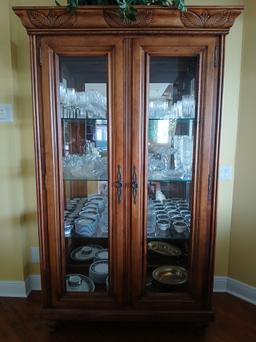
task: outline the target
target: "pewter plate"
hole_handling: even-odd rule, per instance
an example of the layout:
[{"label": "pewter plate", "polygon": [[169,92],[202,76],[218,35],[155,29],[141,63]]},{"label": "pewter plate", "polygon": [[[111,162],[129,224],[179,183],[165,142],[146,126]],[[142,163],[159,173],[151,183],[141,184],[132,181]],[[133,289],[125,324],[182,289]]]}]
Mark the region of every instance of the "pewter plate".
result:
[{"label": "pewter plate", "polygon": [[188,279],[188,274],[187,270],[179,266],[164,265],[166,266],[161,266],[156,269],[152,272],[152,276],[154,280],[161,284],[166,285],[178,285],[186,283]]},{"label": "pewter plate", "polygon": [[182,251],[177,247],[165,242],[159,241],[152,241],[148,243],[148,248],[149,250],[162,255],[171,256],[180,256],[182,253]]},{"label": "pewter plate", "polygon": [[[69,292],[94,292],[95,288],[95,285],[91,278],[85,276],[81,274],[69,274],[65,276],[66,280],[66,291]],[[68,278],[71,276],[75,276],[73,275],[80,276],[82,279],[82,284],[76,287],[71,287],[68,282]]]}]

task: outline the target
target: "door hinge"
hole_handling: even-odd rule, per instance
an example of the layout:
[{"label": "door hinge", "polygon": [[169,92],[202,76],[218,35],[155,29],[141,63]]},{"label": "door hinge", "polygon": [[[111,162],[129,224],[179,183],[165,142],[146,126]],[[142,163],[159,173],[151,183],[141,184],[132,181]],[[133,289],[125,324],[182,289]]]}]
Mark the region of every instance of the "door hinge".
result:
[{"label": "door hinge", "polygon": [[214,58],[214,67],[217,68],[218,67],[219,59],[219,50],[218,46],[215,47]]},{"label": "door hinge", "polygon": [[42,49],[40,46],[39,51],[39,61],[41,67],[42,65]]},{"label": "door hinge", "polygon": [[210,203],[212,199],[212,176],[210,175],[208,175],[208,203]]},{"label": "door hinge", "polygon": [[45,173],[44,178],[44,189],[46,192],[47,188],[47,177]]}]

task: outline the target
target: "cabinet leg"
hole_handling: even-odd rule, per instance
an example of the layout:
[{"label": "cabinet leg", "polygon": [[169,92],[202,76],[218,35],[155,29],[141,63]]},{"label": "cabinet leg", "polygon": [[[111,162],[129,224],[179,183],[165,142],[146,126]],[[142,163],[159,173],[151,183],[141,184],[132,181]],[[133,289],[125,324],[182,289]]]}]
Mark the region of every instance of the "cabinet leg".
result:
[{"label": "cabinet leg", "polygon": [[61,327],[61,321],[47,321],[47,325],[50,333],[52,333],[56,332],[57,329]]},{"label": "cabinet leg", "polygon": [[197,322],[199,323],[195,323],[195,325],[193,327],[194,333],[198,336],[203,336],[207,333],[208,323],[202,322]]}]

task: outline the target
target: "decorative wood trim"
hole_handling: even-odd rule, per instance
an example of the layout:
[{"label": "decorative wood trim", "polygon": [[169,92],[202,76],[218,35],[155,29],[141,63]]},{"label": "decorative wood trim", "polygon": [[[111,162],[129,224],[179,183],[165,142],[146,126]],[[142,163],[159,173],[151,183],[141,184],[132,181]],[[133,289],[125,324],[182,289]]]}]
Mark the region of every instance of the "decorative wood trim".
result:
[{"label": "decorative wood trim", "polygon": [[236,18],[237,18],[242,11],[236,10],[225,10],[227,9],[219,10],[190,10],[190,8],[187,12],[181,13],[181,20],[185,27],[194,28],[212,28],[212,29],[216,28],[223,29],[232,27]]},{"label": "decorative wood trim", "polygon": [[28,17],[32,25],[39,28],[45,28],[43,27],[50,28],[72,27],[74,25],[75,17],[75,16],[63,11],[59,13],[52,9],[51,9],[46,13],[41,13],[37,11],[32,10],[27,12]]},{"label": "decorative wood trim", "polygon": [[152,29],[156,30],[177,31],[186,33],[192,30],[202,33],[202,29],[212,32],[222,32],[227,33],[232,26],[236,17],[242,12],[243,6],[231,7],[225,7],[211,6],[203,7],[193,6],[189,7],[187,12],[182,13],[175,8],[151,6],[136,6],[138,13],[136,22],[127,21],[123,21],[116,6],[82,6],[72,15],[68,13],[64,7],[13,7],[14,11],[20,18],[24,26],[30,34],[34,33],[39,34],[45,33],[48,29],[52,33],[56,32],[61,33],[80,31],[86,31],[112,29],[112,32],[119,33],[115,30],[121,30],[125,32],[133,31],[138,28],[148,32]]}]

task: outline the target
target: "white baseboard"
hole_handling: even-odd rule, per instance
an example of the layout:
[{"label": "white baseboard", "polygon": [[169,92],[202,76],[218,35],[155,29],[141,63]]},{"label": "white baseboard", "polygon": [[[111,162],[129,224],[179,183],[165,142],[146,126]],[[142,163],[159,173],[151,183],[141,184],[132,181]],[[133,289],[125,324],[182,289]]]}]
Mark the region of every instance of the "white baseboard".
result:
[{"label": "white baseboard", "polygon": [[232,278],[223,276],[215,276],[214,279],[214,291],[215,293],[224,292],[228,293],[237,297],[253,304],[256,305],[256,287],[251,286],[247,284]]},{"label": "white baseboard", "polygon": [[227,291],[228,293],[240,298],[255,305],[256,305],[256,287],[251,286],[247,284],[231,278],[228,278],[227,285]]},{"label": "white baseboard", "polygon": [[222,276],[215,276],[214,279],[214,283],[213,290],[216,294],[217,293],[227,292],[227,279],[229,278]]},{"label": "white baseboard", "polygon": [[32,290],[41,290],[41,279],[40,275],[29,275],[31,276],[27,277],[25,281],[0,281],[0,297],[15,297],[24,298],[28,297],[28,296]]},{"label": "white baseboard", "polygon": [[[217,293],[223,292],[224,293],[228,293],[240,298],[246,301],[256,305],[256,287],[251,286],[237,280],[228,277],[222,276],[214,276],[214,292]],[[31,291],[36,290],[41,290],[41,280],[40,275],[31,275],[24,281],[0,281],[0,297],[27,297]]]},{"label": "white baseboard", "polygon": [[26,283],[23,281],[0,281],[0,297],[17,297],[26,298],[27,296]]},{"label": "white baseboard", "polygon": [[38,291],[41,290],[41,279],[40,275],[30,275],[26,280],[26,288],[27,294],[28,296],[30,292],[34,290],[34,291]]}]

